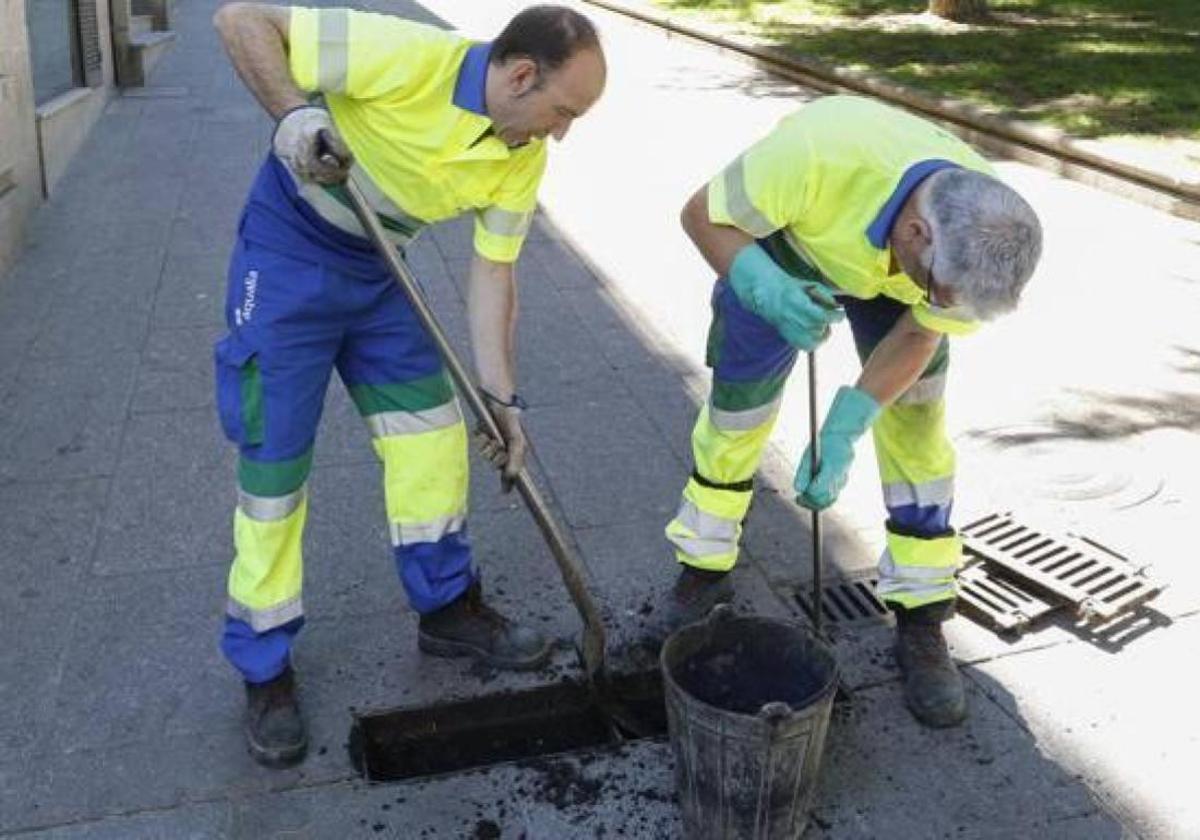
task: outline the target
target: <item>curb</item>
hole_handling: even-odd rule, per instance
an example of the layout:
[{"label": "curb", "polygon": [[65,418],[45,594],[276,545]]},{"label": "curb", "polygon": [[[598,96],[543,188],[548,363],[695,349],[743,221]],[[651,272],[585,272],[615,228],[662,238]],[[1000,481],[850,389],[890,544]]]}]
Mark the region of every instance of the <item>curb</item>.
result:
[{"label": "curb", "polygon": [[965,140],[987,150],[1121,196],[1189,220],[1200,221],[1200,183],[1183,182],[1166,175],[1112,159],[1079,146],[1074,138],[1056,129],[1005,118],[958,100],[938,97],[870,74],[832,66],[806,57],[801,58],[770,47],[759,47],[735,38],[713,34],[672,20],[669,16],[611,0],[582,0],[582,2],[727,51],[765,69],[826,93],[849,91],[863,93],[900,105],[934,119]]}]

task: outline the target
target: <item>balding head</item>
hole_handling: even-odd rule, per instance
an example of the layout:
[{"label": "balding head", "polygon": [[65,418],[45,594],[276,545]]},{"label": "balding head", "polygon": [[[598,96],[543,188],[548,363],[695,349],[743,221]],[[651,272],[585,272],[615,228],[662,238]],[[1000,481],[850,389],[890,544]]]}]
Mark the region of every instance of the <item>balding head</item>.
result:
[{"label": "balding head", "polygon": [[527,8],[515,16],[493,44],[488,71],[487,104],[496,134],[510,146],[518,146],[532,140],[552,136],[560,140],[565,136],[574,120],[586,113],[602,94],[606,79],[606,63],[596,30],[586,17],[566,7],[545,5]]}]

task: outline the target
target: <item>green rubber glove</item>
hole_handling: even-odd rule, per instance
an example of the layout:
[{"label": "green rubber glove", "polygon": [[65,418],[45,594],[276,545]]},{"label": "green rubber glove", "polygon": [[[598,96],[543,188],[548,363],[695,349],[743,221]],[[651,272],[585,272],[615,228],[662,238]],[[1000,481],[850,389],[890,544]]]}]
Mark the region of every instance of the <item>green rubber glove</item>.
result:
[{"label": "green rubber glove", "polygon": [[868,430],[880,413],[882,407],[870,394],[858,388],[843,386],[838,391],[819,433],[821,458],[815,479],[811,474],[811,442],[805,450],[793,481],[797,503],[809,509],[820,510],[832,505],[845,485],[854,456],[854,444]]},{"label": "green rubber glove", "polygon": [[829,289],[818,282],[796,278],[780,268],[760,246],[751,242],[736,254],[729,271],[729,281],[740,303],[747,309],[772,324],[789,344],[806,351],[813,350],[828,337],[830,325],[842,320],[845,316]]}]

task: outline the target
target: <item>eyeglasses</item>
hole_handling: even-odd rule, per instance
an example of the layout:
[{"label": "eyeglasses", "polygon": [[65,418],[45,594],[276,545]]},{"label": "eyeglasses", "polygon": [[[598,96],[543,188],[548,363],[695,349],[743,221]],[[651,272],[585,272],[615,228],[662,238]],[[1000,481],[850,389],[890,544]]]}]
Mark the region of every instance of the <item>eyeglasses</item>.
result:
[{"label": "eyeglasses", "polygon": [[925,284],[923,290],[925,303],[934,308],[945,309],[953,308],[957,303],[951,298],[945,297],[943,293],[939,292],[939,286],[934,275],[933,266],[936,260],[931,245],[929,266],[925,271]]}]

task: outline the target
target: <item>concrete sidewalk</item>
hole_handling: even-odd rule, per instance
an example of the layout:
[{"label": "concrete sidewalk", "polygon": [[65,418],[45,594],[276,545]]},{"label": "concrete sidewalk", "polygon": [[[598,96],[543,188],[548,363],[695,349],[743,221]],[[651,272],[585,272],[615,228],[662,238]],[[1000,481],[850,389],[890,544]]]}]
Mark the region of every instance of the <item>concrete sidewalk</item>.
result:
[{"label": "concrete sidewalk", "polygon": [[[430,704],[553,682],[578,674],[570,644],[579,624],[529,516],[476,468],[471,527],[488,585],[506,610],[533,618],[562,641],[553,665],[535,675],[505,675],[417,654],[414,624],[390,562],[376,467],[366,433],[339,384],[331,388],[313,474],[305,598],[309,620],[296,654],[313,749],[301,768],[271,773],[252,763],[240,740],[241,687],[216,648],[234,500],[234,453],[221,437],[212,404],[211,345],[220,334],[225,265],[239,208],[271,128],[230,70],[209,23],[214,3],[188,0],[175,9],[180,41],[142,92],[113,101],[53,202],[37,215],[26,256],[0,283],[0,715],[0,832],[41,837],[679,837],[669,747],[662,739],[402,784],[368,785],[357,779],[345,751],[353,710]],[[1023,313],[955,347],[954,431],[962,446],[962,506],[970,511],[1019,508],[1077,527],[1156,567],[1172,585],[1138,635],[1108,646],[1062,621],[1012,644],[957,618],[952,638],[970,679],[973,718],[962,730],[921,730],[902,707],[884,621],[842,630],[838,647],[853,699],[836,710],[810,837],[1182,837],[1200,835],[1200,805],[1190,792],[1200,753],[1185,670],[1200,642],[1200,595],[1189,526],[1198,513],[1196,369],[1200,228],[1023,167],[1000,164],[1043,214],[1049,247]],[[704,384],[702,358],[709,276],[677,230],[677,211],[688,193],[809,93],[760,76],[744,65],[593,12],[608,47],[612,74],[606,100],[553,152],[542,212],[522,261],[521,371],[540,478],[577,540],[611,623],[619,663],[641,635],[646,605],[675,573],[660,534],[689,468],[688,433]],[[742,609],[798,615],[793,592],[808,579],[806,518],[783,495],[806,431],[801,382],[789,393],[750,525],[738,578]],[[879,505],[871,453],[866,452],[829,528],[830,563],[848,571],[870,567],[879,545]],[[411,257],[454,340],[466,346],[461,275],[471,252],[467,225],[438,226]],[[432,2],[385,8],[487,38],[521,4]],[[822,350],[823,401],[855,372],[847,335]]]}]

